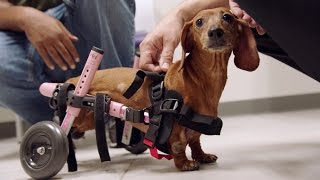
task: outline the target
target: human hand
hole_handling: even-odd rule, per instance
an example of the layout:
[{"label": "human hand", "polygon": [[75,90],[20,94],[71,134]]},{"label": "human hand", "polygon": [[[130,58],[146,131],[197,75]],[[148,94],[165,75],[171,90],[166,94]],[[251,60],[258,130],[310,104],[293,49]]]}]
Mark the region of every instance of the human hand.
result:
[{"label": "human hand", "polygon": [[175,15],[169,14],[162,20],[160,22],[155,28],[152,32],[147,35],[140,45],[140,57],[139,68],[155,72],[162,72],[162,71],[166,72],[172,63],[174,51],[180,42],[180,38],[182,30],[184,23],[182,19]]},{"label": "human hand", "polygon": [[262,35],[266,33],[266,32],[252,17],[243,10],[241,9],[238,3],[237,3],[233,0],[229,0],[229,5],[231,10],[233,14],[239,18],[240,18],[247,22],[251,28],[256,28],[258,34]]},{"label": "human hand", "polygon": [[55,68],[55,64],[59,66],[62,70],[66,71],[68,69],[68,65],[71,69],[75,69],[76,65],[76,62],[79,62],[79,55],[73,43],[79,39],[70,33],[64,26],[61,22],[46,14],[42,12],[32,8],[26,8],[24,12],[25,12],[25,17],[23,21],[21,29],[25,32],[27,37],[38,52],[41,57],[46,65],[52,70]]}]

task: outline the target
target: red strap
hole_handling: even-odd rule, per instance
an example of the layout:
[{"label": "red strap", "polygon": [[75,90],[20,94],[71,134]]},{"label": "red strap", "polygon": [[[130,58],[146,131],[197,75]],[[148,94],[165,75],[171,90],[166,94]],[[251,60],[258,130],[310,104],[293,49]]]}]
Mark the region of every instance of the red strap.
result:
[{"label": "red strap", "polygon": [[171,160],[172,158],[172,156],[168,154],[160,154],[158,153],[158,149],[155,147],[152,146],[154,145],[153,142],[150,140],[145,138],[143,142],[145,142],[143,143],[149,147],[151,156],[152,156],[157,159],[159,160],[163,158],[168,159],[166,160]]},{"label": "red strap", "polygon": [[146,138],[145,137],[143,143],[148,147],[150,148],[153,147],[153,142],[150,140]]},{"label": "red strap", "polygon": [[168,154],[159,154],[157,149],[155,146],[154,148],[150,148],[150,152],[151,156],[152,156],[157,159],[159,160],[163,158],[168,159],[166,160],[171,160],[172,158],[172,156]]}]

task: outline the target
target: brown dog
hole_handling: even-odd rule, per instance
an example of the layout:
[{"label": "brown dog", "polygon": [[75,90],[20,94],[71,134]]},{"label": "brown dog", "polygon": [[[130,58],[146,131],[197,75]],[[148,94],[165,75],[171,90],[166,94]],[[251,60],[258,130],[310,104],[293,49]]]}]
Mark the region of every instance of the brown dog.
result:
[{"label": "brown dog", "polygon": [[[249,27],[243,22],[235,18],[226,7],[202,11],[195,16],[193,20],[185,24],[182,34],[181,41],[184,50],[182,60],[171,65],[165,77],[165,87],[169,90],[174,90],[178,92],[182,95],[185,104],[193,109],[197,113],[208,116],[217,117],[217,109],[220,97],[224,88],[227,78],[227,64],[232,51],[235,53],[235,62],[236,66],[244,70],[253,71],[259,66],[259,59],[254,38]],[[88,93],[93,95],[99,92],[106,93],[115,101],[120,102],[130,107],[137,109],[143,109],[150,106],[150,102],[148,92],[148,88],[151,81],[147,78],[143,85],[131,99],[125,99],[122,95],[133,81],[137,70],[130,68],[112,68],[114,69],[102,70],[97,72],[91,87]],[[171,155],[173,156],[176,167],[181,170],[186,171],[199,169],[199,163],[208,163],[215,162],[217,158],[215,155],[207,154],[202,151],[200,144],[200,133],[189,129],[179,125],[175,122],[168,143]],[[78,130],[83,132],[94,128],[93,113],[82,111],[80,115],[76,120],[74,125]],[[191,149],[193,161],[188,160],[185,153],[186,147],[189,143]],[[145,132],[148,127],[142,124],[132,124],[136,127]],[[79,78],[73,78],[67,82],[76,84]],[[190,53],[187,57],[185,53]]]}]

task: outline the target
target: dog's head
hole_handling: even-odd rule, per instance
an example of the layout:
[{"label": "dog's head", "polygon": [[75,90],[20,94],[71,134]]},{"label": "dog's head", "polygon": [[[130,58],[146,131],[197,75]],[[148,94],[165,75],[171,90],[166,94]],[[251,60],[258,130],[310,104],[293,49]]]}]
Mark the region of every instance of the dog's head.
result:
[{"label": "dog's head", "polygon": [[216,8],[214,9],[204,10],[198,13],[192,20],[185,24],[182,33],[181,40],[181,44],[183,49],[182,66],[183,66],[185,58],[185,53],[191,53],[194,48],[200,49],[203,51],[211,53],[220,52],[229,52],[233,51],[235,56],[235,64],[238,68],[249,71],[253,71],[258,67],[259,63],[259,58],[255,40],[251,30],[246,22],[241,20],[237,18],[231,13],[229,9],[225,8]]}]

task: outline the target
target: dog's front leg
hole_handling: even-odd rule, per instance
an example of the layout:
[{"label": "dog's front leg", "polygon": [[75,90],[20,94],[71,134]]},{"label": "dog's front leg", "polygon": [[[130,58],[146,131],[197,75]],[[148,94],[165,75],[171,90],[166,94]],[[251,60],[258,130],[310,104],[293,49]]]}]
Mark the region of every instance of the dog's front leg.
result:
[{"label": "dog's front leg", "polygon": [[201,147],[200,140],[200,136],[202,135],[198,132],[188,129],[187,130],[187,137],[189,145],[191,149],[192,157],[195,161],[202,163],[211,163],[216,162],[217,158],[217,156],[212,154],[208,154],[204,153]]},{"label": "dog's front leg", "polygon": [[198,170],[200,165],[199,162],[195,161],[191,161],[187,159],[185,151],[186,150],[187,142],[186,136],[185,133],[184,128],[176,124],[174,124],[174,126],[173,130],[169,139],[170,151],[170,152],[173,157],[175,164],[175,165],[179,170],[184,171],[189,171]]}]

